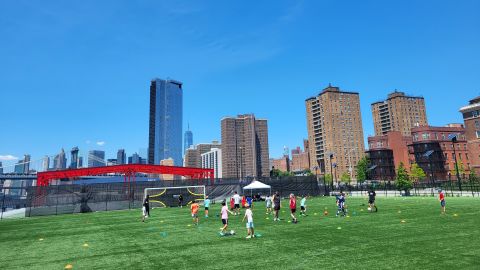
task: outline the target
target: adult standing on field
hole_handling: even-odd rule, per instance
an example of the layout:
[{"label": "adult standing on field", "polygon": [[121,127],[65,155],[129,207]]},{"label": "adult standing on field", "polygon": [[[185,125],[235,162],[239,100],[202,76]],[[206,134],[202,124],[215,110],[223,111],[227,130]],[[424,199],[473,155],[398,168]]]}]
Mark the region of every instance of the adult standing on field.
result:
[{"label": "adult standing on field", "polygon": [[274,221],[279,221],[279,212],[281,208],[281,199],[278,191],[274,194],[273,198],[274,210]]}]

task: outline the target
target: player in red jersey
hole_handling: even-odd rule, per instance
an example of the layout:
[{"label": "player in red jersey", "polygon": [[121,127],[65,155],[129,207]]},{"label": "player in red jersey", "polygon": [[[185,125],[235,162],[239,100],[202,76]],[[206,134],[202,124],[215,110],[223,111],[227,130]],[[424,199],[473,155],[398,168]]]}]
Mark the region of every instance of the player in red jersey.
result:
[{"label": "player in red jersey", "polygon": [[290,194],[290,200],[289,204],[291,212],[292,221],[293,223],[297,223],[297,219],[295,215],[296,211],[296,199],[294,195],[295,194]]},{"label": "player in red jersey", "polygon": [[439,196],[439,200],[441,204],[442,214],[445,214],[446,209],[445,208],[446,205],[445,200],[445,196],[444,192],[440,189],[438,191]]}]

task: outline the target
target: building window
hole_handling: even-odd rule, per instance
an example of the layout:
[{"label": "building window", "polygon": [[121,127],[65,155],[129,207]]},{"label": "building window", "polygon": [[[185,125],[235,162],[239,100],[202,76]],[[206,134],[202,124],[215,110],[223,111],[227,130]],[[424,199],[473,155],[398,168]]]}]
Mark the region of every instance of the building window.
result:
[{"label": "building window", "polygon": [[476,138],[480,138],[480,130],[477,130],[476,133]]},{"label": "building window", "polygon": [[445,159],[448,160],[448,153],[445,153]]}]

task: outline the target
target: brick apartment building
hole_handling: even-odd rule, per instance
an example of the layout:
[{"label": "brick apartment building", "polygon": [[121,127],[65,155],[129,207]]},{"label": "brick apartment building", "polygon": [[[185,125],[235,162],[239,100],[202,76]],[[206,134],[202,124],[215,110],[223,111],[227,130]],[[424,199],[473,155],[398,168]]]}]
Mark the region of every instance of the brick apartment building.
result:
[{"label": "brick apartment building", "polygon": [[467,147],[469,151],[470,155],[470,162],[471,168],[475,169],[476,174],[479,175],[480,173],[480,97],[476,97],[470,101],[468,105],[461,108],[460,111],[463,117],[465,126],[465,135],[467,142]]}]

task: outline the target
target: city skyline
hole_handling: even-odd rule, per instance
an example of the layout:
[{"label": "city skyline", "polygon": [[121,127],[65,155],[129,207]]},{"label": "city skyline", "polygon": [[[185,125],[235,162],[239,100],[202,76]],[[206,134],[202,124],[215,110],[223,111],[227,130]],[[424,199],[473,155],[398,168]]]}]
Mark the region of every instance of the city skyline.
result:
[{"label": "city skyline", "polygon": [[[436,126],[463,121],[459,109],[479,94],[480,79],[475,76],[480,58],[476,49],[479,43],[478,30],[480,23],[474,11],[479,9],[479,3],[446,4],[433,1],[416,5],[414,9],[383,3],[372,7],[351,2],[326,4],[301,1],[294,3],[280,1],[275,9],[263,3],[252,14],[252,21],[242,25],[243,20],[233,14],[248,7],[239,4],[214,7],[226,16],[233,16],[224,27],[216,26],[216,17],[209,19],[202,18],[211,5],[198,3],[182,4],[184,13],[173,10],[179,6],[167,7],[167,18],[174,23],[152,17],[125,21],[127,29],[134,30],[160,26],[158,31],[180,34],[171,36],[172,45],[180,45],[176,50],[158,43],[158,38],[142,32],[137,33],[140,44],[132,43],[132,38],[115,28],[115,22],[126,15],[130,5],[118,4],[116,13],[105,13],[108,5],[96,3],[97,11],[75,10],[75,4],[55,5],[43,4],[39,13],[37,4],[12,5],[4,3],[0,12],[3,19],[0,32],[10,42],[1,44],[0,54],[5,64],[0,66],[0,88],[5,95],[4,113],[12,113],[4,118],[4,125],[9,132],[0,133],[0,157],[11,155],[20,159],[27,153],[34,159],[55,155],[60,148],[70,149],[76,145],[83,151],[104,150],[107,157],[114,157],[117,149],[124,149],[130,155],[148,146],[148,83],[152,77],[172,77],[184,82],[184,123],[189,122],[197,143],[220,139],[220,118],[250,111],[269,120],[270,157],[281,157],[284,144],[293,149],[307,137],[303,100],[316,95],[329,83],[360,93],[361,111],[365,138],[374,134],[370,104],[383,99],[395,89],[425,98],[429,125]],[[37,112],[56,116],[59,124],[54,128],[46,124],[43,117],[37,118]],[[108,50],[97,43],[95,33],[104,35],[103,42],[112,43],[112,50]],[[66,111],[73,101],[78,111],[75,115],[57,113],[63,107]],[[99,32],[80,31],[78,35],[69,34],[70,29],[93,29],[99,27]],[[34,26],[51,30],[42,33],[45,37],[37,36]],[[37,46],[31,48],[26,38],[37,38]],[[249,33],[251,24],[260,26],[257,33]],[[35,88],[22,82],[27,78],[35,82]],[[66,40],[53,49],[53,40]],[[340,13],[345,20],[331,23]],[[239,36],[226,35],[228,27]],[[310,25],[326,25],[316,31]],[[325,38],[334,40],[333,45],[326,45]],[[111,42],[124,39],[125,46]],[[120,108],[124,110],[123,114],[111,115]],[[365,19],[374,13],[377,21]],[[49,25],[45,19],[50,19],[59,24]],[[97,24],[82,18],[93,17]],[[325,16],[315,16],[318,11],[325,12]],[[154,65],[161,58],[166,64]],[[143,15],[139,7],[131,8]],[[153,42],[160,47],[149,47]],[[416,19],[426,16],[425,21]],[[407,43],[401,40],[416,40]]]}]

